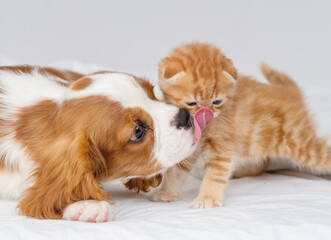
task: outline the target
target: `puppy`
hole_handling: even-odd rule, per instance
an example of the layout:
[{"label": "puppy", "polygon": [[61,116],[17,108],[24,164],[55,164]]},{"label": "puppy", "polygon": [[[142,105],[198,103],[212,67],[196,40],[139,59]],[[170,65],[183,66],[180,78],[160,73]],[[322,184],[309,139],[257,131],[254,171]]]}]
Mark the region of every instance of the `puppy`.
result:
[{"label": "puppy", "polygon": [[109,202],[112,198],[100,187],[100,182],[134,176],[148,177],[156,174],[188,157],[195,149],[193,128],[191,126],[188,112],[155,100],[151,84],[144,80],[128,74],[113,72],[100,72],[85,76],[73,72],[27,66],[0,67],[0,199],[18,200],[19,213],[26,216],[42,219],[61,219],[94,222],[103,222],[113,220],[114,216]]}]

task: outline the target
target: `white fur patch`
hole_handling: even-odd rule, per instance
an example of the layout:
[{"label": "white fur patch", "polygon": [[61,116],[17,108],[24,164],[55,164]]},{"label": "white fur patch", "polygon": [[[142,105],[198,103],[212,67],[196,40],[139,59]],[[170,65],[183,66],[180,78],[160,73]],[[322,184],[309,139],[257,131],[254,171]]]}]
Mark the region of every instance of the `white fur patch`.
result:
[{"label": "white fur patch", "polygon": [[0,138],[0,155],[5,156],[5,166],[12,171],[0,171],[0,199],[18,200],[26,188],[31,187],[33,181],[30,177],[35,165],[34,163],[21,145],[14,140],[13,139],[13,133],[5,137]]},{"label": "white fur patch", "polygon": [[63,214],[63,218],[64,220],[68,220],[88,222],[97,222],[95,223],[113,221],[115,218],[112,207],[108,202],[104,201],[88,200],[84,200],[86,201],[79,201],[72,204],[71,204],[65,208]]},{"label": "white fur patch", "polygon": [[155,96],[159,101],[163,101],[164,99],[164,95],[161,89],[160,90],[160,86],[158,84],[154,86],[153,91]]},{"label": "white fur patch", "polygon": [[64,96],[64,94],[67,88],[57,83],[45,75],[41,74],[36,70],[30,74],[26,73],[19,73],[8,71],[4,71],[0,70],[0,87],[5,91],[4,94],[1,94],[1,103],[5,106],[7,111],[10,110],[15,110],[20,107],[28,106],[32,105],[41,100],[47,99],[51,99],[57,102],[61,102]]}]

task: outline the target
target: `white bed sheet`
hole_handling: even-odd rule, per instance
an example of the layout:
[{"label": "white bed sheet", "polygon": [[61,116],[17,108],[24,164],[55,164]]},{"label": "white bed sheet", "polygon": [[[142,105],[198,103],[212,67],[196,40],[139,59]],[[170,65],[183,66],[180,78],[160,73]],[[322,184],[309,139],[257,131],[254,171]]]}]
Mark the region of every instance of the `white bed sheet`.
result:
[{"label": "white bed sheet", "polygon": [[[148,200],[149,194],[136,194],[127,190],[118,182],[107,183],[105,187],[109,193],[116,201],[114,208],[116,216],[116,221],[98,224],[56,220],[41,220],[26,218],[15,213],[15,202],[0,200],[0,240],[15,239],[110,239],[248,239],[302,239],[331,239],[331,181],[323,178],[287,171],[279,171],[271,173],[266,173],[261,176],[231,180],[227,189],[224,207],[220,208],[194,210],[189,208],[190,203],[198,193],[200,180],[190,177],[187,182],[179,201],[168,203],[156,203]],[[308,99],[320,127],[320,132],[326,135],[331,133],[331,97],[329,93],[331,86],[331,82],[329,86],[304,85]],[[56,66],[67,67],[77,71],[90,72],[100,68],[96,66],[85,66],[78,63],[57,63]],[[6,59],[0,57],[0,66],[10,62]]]},{"label": "white bed sheet", "polygon": [[106,187],[112,189],[108,192],[117,200],[114,208],[116,215],[116,221],[107,223],[96,224],[57,220],[43,220],[31,219],[15,214],[15,203],[8,201],[0,201],[0,239],[146,239],[271,239],[330,239],[331,229],[331,182],[325,179],[289,172],[280,172],[271,174],[266,173],[262,176],[231,180],[227,190],[224,207],[220,208],[195,210],[189,208],[190,201],[197,195],[200,181],[191,177],[187,183],[180,200],[172,203],[156,203],[148,200],[148,194],[136,194],[125,189],[118,183],[112,183]]}]

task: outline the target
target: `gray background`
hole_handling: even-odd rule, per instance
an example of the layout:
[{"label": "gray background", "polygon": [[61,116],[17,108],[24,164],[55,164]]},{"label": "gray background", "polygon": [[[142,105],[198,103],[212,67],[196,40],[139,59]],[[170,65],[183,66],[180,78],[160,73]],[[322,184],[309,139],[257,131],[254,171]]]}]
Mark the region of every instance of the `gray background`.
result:
[{"label": "gray background", "polygon": [[329,73],[331,66],[331,1],[283,0],[273,1],[259,0],[217,1],[207,0],[201,1],[173,0],[161,1],[151,0],[113,1],[97,0],[93,1],[65,0],[34,0],[24,1],[10,0],[4,1],[0,0],[0,58],[11,58],[13,63],[23,63],[45,65],[64,60],[75,60],[90,64],[97,64],[111,69],[128,72],[155,79],[158,61],[174,47],[182,43],[199,40],[214,43],[222,49],[235,63],[240,72],[262,78],[257,67],[261,61],[265,61],[277,68],[285,71],[299,81],[324,83],[331,81]]}]

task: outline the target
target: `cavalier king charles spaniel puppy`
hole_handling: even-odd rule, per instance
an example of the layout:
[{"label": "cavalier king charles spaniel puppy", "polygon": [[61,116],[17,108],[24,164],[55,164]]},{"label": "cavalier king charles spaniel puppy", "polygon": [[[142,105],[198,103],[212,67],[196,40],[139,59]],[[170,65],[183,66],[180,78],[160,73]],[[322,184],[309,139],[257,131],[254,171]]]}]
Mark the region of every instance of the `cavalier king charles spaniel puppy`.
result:
[{"label": "cavalier king charles spaniel puppy", "polygon": [[152,85],[143,79],[124,73],[104,71],[85,76],[74,72],[28,66],[0,67],[0,199],[16,200],[19,213],[26,216],[42,219],[61,219],[91,222],[102,222],[114,220],[111,199],[101,186],[101,182],[130,177],[152,177],[189,156],[195,150],[194,129],[188,111],[159,101],[155,98]]}]

